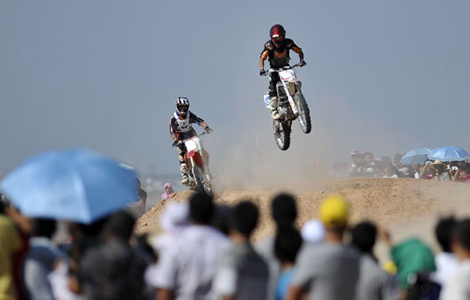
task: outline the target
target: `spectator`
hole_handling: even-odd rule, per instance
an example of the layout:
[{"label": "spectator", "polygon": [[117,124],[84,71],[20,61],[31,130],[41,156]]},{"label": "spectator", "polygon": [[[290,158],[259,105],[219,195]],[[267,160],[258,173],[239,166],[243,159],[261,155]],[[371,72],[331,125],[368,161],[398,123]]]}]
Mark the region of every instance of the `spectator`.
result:
[{"label": "spectator", "polygon": [[[279,228],[279,230],[276,234],[275,243],[275,252],[276,258],[281,262],[281,272],[276,287],[276,300],[282,300],[287,298],[292,279],[295,273],[294,267],[298,252],[299,252],[303,242],[300,232],[294,227],[288,227],[286,228]],[[313,226],[306,236],[310,239],[318,239],[321,234],[314,233]]]},{"label": "spectator", "polygon": [[423,178],[425,173],[428,168],[432,169],[434,172],[432,179],[439,181],[449,181],[452,179],[447,171],[447,165],[441,161],[440,160],[436,160],[432,163],[426,163],[426,164],[421,172],[420,177],[421,178]]},{"label": "spectator", "polygon": [[[297,217],[297,206],[294,196],[286,193],[280,193],[273,198],[271,204],[271,211],[272,217],[276,225],[276,233],[282,228],[290,228],[295,227],[295,221]],[[281,272],[281,265],[275,254],[274,243],[275,245],[275,236],[269,236],[256,245],[256,251],[269,263],[269,278],[268,295],[267,299],[271,300],[275,299],[276,288],[279,276]]]},{"label": "spectator", "polygon": [[162,200],[166,200],[172,198],[175,194],[175,192],[171,184],[172,183],[165,183],[164,188],[164,193],[163,193],[161,198]]},{"label": "spectator", "polygon": [[320,219],[323,223],[326,229],[325,242],[318,244],[313,244],[307,245],[301,249],[295,265],[296,269],[289,292],[288,299],[291,300],[300,299],[303,293],[308,293],[308,299],[337,300],[343,300],[354,299],[356,291],[356,287],[359,276],[359,261],[360,257],[358,251],[353,248],[343,244],[343,236],[349,220],[349,207],[345,200],[339,195],[332,195],[327,198],[321,203],[320,210]]},{"label": "spectator", "polygon": [[356,296],[355,300],[375,300],[398,299],[398,284],[395,279],[382,269],[373,251],[377,235],[377,228],[375,224],[366,221],[355,225],[351,230],[351,244],[361,252],[360,273]]},{"label": "spectator", "polygon": [[396,153],[394,156],[394,164],[397,169],[401,169],[403,166],[400,161],[401,161],[401,159],[403,155],[399,153]]},{"label": "spectator", "polygon": [[252,202],[246,201],[242,201],[231,210],[229,235],[232,242],[230,248],[226,250],[222,256],[214,283],[214,289],[215,299],[233,300],[232,299],[245,300],[254,299],[252,300],[266,299],[268,279],[268,265],[254,250],[250,242],[250,237],[257,225],[259,214],[258,209]]},{"label": "spectator", "polygon": [[467,164],[464,162],[460,162],[457,164],[457,168],[454,170],[452,170],[452,181],[468,183],[470,183],[470,175],[468,171]]},{"label": "spectator", "polygon": [[230,216],[232,208],[230,206],[222,204],[218,204],[217,206],[216,204],[216,209],[215,214],[212,220],[211,225],[217,229],[218,229],[223,233],[228,236],[229,235],[230,225]]},{"label": "spectator", "polygon": [[385,167],[384,171],[385,173],[383,177],[384,178],[399,178],[398,174],[398,170],[391,164],[387,164]]},{"label": "spectator", "polygon": [[397,268],[397,276],[400,286],[400,294],[405,298],[410,289],[410,282],[417,279],[417,274],[423,274],[425,277],[436,270],[434,259],[432,251],[427,245],[417,238],[410,238],[396,245],[393,245],[389,234],[385,232],[384,237],[385,241],[391,248],[390,253],[393,261]]},{"label": "spectator", "polygon": [[362,176],[363,170],[365,165],[364,156],[365,155],[361,155],[357,149],[352,149],[350,153],[351,161],[351,163],[349,171],[349,176],[355,177]]},{"label": "spectator", "polygon": [[159,288],[157,296],[159,300],[176,299],[206,299],[211,297],[212,287],[212,282],[214,278],[220,254],[229,244],[227,237],[210,225],[215,209],[212,197],[203,192],[198,192],[191,196],[189,203],[189,218],[191,223],[181,234],[180,238],[171,247],[161,254],[159,263],[160,269],[156,283]]},{"label": "spectator", "polygon": [[441,300],[447,300],[470,299],[470,223],[470,219],[467,218],[457,223],[453,235],[452,249],[458,258],[459,262],[455,270],[445,284],[442,291]]},{"label": "spectator", "polygon": [[157,261],[154,263],[147,269],[145,277],[147,283],[155,288],[158,288],[158,277],[160,265],[159,259],[161,255],[173,247],[173,244],[177,243],[181,236],[185,228],[189,227],[189,207],[187,203],[173,202],[169,202],[165,207],[160,217],[159,221],[162,232],[156,235],[151,238],[151,245],[154,251]]},{"label": "spectator", "polygon": [[32,219],[32,235],[29,241],[29,248],[25,256],[22,268],[21,274],[23,293],[27,299],[52,299],[54,298],[51,286],[48,277],[52,272],[55,264],[57,260],[64,259],[65,255],[53,244],[52,237],[56,230],[56,221],[48,219]]},{"label": "spectator", "polygon": [[446,280],[451,276],[454,271],[456,267],[458,262],[457,258],[453,252],[452,254],[452,248],[451,241],[453,232],[458,221],[452,216],[440,218],[435,228],[435,236],[438,243],[442,251],[436,255],[435,259],[436,267],[436,271],[433,275],[433,279],[444,287]]},{"label": "spectator", "polygon": [[87,251],[84,255],[79,267],[77,275],[83,295],[88,299],[116,300],[141,299],[147,299],[151,296],[150,291],[145,287],[144,274],[147,267],[150,262],[142,253],[131,247],[130,241],[135,223],[135,219],[129,212],[121,211],[110,216],[104,225],[101,244]]},{"label": "spectator", "polygon": [[14,254],[21,250],[22,244],[20,236],[18,231],[9,217],[3,214],[0,214],[0,284],[0,299],[12,300],[17,299],[17,289],[15,285],[13,266],[13,254]]}]

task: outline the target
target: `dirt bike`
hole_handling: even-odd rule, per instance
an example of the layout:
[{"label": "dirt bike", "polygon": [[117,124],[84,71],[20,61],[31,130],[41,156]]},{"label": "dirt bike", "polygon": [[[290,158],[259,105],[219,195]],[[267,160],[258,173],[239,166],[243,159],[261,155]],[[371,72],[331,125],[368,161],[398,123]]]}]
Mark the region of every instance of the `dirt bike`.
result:
[{"label": "dirt bike", "polygon": [[189,138],[182,141],[184,144],[187,150],[184,156],[185,163],[188,171],[189,183],[190,188],[195,190],[204,191],[208,194],[213,195],[211,183],[211,177],[209,169],[209,153],[205,150],[200,138],[209,133],[203,132],[198,136],[194,136]]},{"label": "dirt bike", "polygon": [[[272,68],[267,71],[267,73],[278,73],[280,79],[276,85],[276,89],[278,100],[277,108],[280,118],[276,120],[273,120],[273,130],[276,143],[281,150],[287,150],[290,145],[291,123],[300,116],[299,121],[301,129],[306,134],[310,133],[312,128],[309,107],[301,91],[301,82],[297,77],[294,68],[304,66],[299,63],[294,65],[276,69]],[[270,106],[269,95],[265,94],[264,99],[265,105],[269,108]]]}]

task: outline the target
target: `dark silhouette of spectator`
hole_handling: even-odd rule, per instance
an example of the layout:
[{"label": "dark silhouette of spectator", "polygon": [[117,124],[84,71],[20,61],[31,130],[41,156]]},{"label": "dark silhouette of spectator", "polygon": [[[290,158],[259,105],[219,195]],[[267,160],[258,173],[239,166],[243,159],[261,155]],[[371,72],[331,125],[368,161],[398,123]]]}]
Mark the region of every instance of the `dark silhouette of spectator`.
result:
[{"label": "dark silhouette of spectator", "polygon": [[103,228],[102,235],[102,241],[100,245],[88,250],[84,255],[80,263],[77,275],[83,295],[89,299],[111,300],[140,299],[148,299],[151,295],[151,291],[146,287],[144,277],[145,271],[150,262],[148,258],[130,245],[130,239],[133,233],[135,223],[135,219],[129,212],[121,211],[110,216]]},{"label": "dark silhouette of spectator", "polygon": [[295,272],[294,266],[296,261],[297,255],[303,243],[303,239],[299,231],[294,227],[278,227],[274,243],[275,255],[281,265],[281,272],[276,287],[276,293],[275,300],[282,300],[287,297],[291,282]]},{"label": "dark silhouette of spectator", "polygon": [[375,224],[368,221],[367,221],[356,224],[350,231],[351,235],[351,244],[361,252],[360,273],[355,300],[393,300],[397,299],[399,294],[398,283],[395,279],[383,270],[373,252],[373,249],[376,242],[377,234],[377,228]]},{"label": "dark silhouette of spectator", "polygon": [[[286,193],[281,193],[274,196],[271,203],[271,214],[276,226],[276,232],[280,231],[283,228],[291,228],[295,227],[295,223],[297,216],[297,207],[295,198],[293,195]],[[276,258],[274,245],[275,241],[275,236],[269,236],[256,244],[256,251],[268,262],[269,268],[269,278],[268,295],[267,299],[273,300],[275,297],[277,283],[281,272],[281,265],[278,259]]]},{"label": "dark silhouette of spectator", "polygon": [[214,291],[215,299],[231,300],[236,299],[243,300],[256,299],[266,299],[268,280],[268,265],[254,250],[250,242],[250,238],[257,225],[259,216],[258,208],[251,201],[242,201],[232,208],[230,214],[230,223],[229,236],[232,242],[231,247],[225,251],[221,258],[218,268],[217,274],[214,281]]}]

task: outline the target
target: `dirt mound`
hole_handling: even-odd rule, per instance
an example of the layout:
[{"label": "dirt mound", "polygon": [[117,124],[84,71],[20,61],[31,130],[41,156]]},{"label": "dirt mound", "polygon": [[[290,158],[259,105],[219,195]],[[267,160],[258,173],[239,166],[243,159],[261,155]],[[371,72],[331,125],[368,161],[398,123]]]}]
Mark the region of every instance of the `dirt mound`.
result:
[{"label": "dirt mound", "polygon": [[[346,178],[299,186],[289,185],[260,190],[225,190],[216,196],[216,202],[231,205],[243,200],[249,199],[258,205],[261,213],[259,225],[254,235],[254,241],[273,233],[276,228],[270,216],[270,199],[279,192],[284,191],[294,194],[297,198],[299,215],[298,220],[299,227],[309,220],[317,217],[319,204],[329,193],[340,193],[351,203],[351,223],[366,220],[372,220],[388,229],[396,240],[412,235],[421,237],[434,247],[436,247],[433,235],[433,229],[436,221],[439,216],[452,213],[458,216],[470,216],[470,185],[451,182],[441,182],[412,179],[352,178]],[[187,191],[175,195],[171,200],[163,201],[150,210],[138,220],[137,233],[159,231],[158,219],[164,207],[168,201],[187,201],[192,192]]]}]

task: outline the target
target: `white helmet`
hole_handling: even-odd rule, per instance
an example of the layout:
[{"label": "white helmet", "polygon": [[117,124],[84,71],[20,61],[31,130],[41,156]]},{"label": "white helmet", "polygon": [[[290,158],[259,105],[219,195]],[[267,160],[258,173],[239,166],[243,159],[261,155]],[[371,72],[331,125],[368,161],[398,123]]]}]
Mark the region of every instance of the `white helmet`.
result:
[{"label": "white helmet", "polygon": [[176,103],[176,108],[179,115],[185,116],[186,115],[188,110],[189,110],[189,101],[187,97],[178,97]]}]

